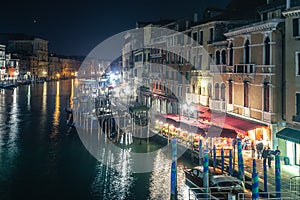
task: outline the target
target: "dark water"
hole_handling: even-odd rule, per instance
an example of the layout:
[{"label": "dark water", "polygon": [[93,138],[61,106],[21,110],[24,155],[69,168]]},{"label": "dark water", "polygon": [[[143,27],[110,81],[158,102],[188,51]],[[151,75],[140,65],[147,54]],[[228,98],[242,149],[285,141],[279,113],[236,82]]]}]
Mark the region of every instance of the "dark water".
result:
[{"label": "dark water", "polygon": [[[13,199],[60,199],[64,200],[71,199],[169,199],[170,185],[170,166],[166,163],[167,158],[158,152],[154,171],[150,173],[130,173],[130,166],[123,167],[121,171],[117,171],[107,165],[96,160],[84,147],[75,129],[72,130],[70,135],[66,135],[67,127],[65,123],[66,118],[65,107],[70,105],[73,95],[74,81],[67,80],[58,82],[51,82],[28,86],[22,86],[12,91],[1,91],[0,98],[0,200]],[[184,175],[182,170],[184,166],[183,161],[178,160],[178,191],[180,199],[187,199],[187,187],[184,182]],[[153,149],[160,148],[159,144],[151,142],[147,148],[145,143],[141,145],[135,140],[131,148],[138,149]]]}]

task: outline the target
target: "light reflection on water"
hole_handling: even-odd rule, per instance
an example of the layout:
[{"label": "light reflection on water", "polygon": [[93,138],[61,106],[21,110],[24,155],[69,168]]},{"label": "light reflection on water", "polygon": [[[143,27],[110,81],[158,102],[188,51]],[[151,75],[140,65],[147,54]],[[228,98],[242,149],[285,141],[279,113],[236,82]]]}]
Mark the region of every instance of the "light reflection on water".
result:
[{"label": "light reflection on water", "polygon": [[[60,81],[34,85],[22,86],[13,91],[1,91],[0,98],[0,200],[13,199],[74,199],[168,199],[170,191],[170,158],[158,151],[153,164],[154,168],[153,172],[136,174],[132,172],[132,164],[131,151],[137,152],[143,149],[153,150],[163,146],[151,141],[147,147],[145,142],[140,145],[139,141],[135,141],[118,155],[106,151],[102,154],[112,155],[102,163],[93,158],[83,146],[75,130],[72,130],[71,135],[67,136],[65,131],[69,128],[65,125],[66,116],[64,112],[65,105],[72,105],[73,94],[70,90],[74,85],[74,81]],[[184,183],[184,175],[182,169],[188,163],[178,160],[178,189],[179,199],[186,199],[187,188]]]}]

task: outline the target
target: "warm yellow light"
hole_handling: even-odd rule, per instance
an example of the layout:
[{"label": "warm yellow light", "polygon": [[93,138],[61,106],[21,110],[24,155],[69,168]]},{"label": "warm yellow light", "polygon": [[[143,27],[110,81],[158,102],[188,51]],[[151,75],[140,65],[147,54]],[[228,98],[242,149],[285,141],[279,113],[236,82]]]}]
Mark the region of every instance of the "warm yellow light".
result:
[{"label": "warm yellow light", "polygon": [[60,75],[58,72],[56,75],[59,79]]},{"label": "warm yellow light", "polygon": [[71,75],[74,76],[74,72],[72,72]]}]

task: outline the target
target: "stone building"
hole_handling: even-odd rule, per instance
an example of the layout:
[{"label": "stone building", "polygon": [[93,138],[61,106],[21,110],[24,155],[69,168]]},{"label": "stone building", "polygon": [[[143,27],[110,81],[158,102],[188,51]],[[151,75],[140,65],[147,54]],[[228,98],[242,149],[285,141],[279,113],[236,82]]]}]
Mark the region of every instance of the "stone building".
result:
[{"label": "stone building", "polygon": [[284,54],[283,83],[283,107],[282,105],[283,113],[283,118],[285,121],[285,123],[280,123],[282,129],[276,134],[278,138],[278,146],[281,151],[283,156],[287,156],[289,159],[291,164],[300,165],[300,116],[300,49],[300,1],[286,0],[286,8],[282,13],[284,17],[285,21],[285,38],[284,40],[285,44],[284,48],[285,50]]}]

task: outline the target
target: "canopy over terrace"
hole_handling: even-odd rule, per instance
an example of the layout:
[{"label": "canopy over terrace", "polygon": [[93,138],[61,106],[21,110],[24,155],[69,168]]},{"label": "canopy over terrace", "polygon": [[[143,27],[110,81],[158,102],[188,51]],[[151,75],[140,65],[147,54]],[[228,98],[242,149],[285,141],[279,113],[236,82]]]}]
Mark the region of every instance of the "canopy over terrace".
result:
[{"label": "canopy over terrace", "polygon": [[202,135],[206,133],[207,131],[207,135],[204,136],[206,137],[212,137],[210,138],[218,137],[235,138],[237,137],[237,133],[234,129],[225,127],[220,127],[213,125],[212,127],[211,125],[207,123],[203,123],[191,120],[187,120],[184,118],[178,116],[180,115],[172,114],[163,114],[157,116],[162,120],[166,120],[166,124],[168,120],[170,123],[172,119],[172,121],[176,121],[176,125],[174,124],[175,127],[177,125],[180,124],[180,127],[192,132],[202,134]]},{"label": "canopy over terrace", "polygon": [[211,116],[211,122],[215,125],[221,127],[223,127],[229,129],[233,129],[238,132],[243,133],[245,134],[246,132],[254,129],[259,128],[263,126],[268,127],[264,124],[252,121],[250,121],[246,119],[241,119],[233,116],[227,115],[224,113],[212,113]]},{"label": "canopy over terrace", "polygon": [[165,123],[169,123],[175,126],[175,127],[184,129],[189,132],[193,133],[200,134],[205,137],[205,131],[208,127],[209,126],[200,123],[196,123],[192,121],[185,120],[179,117],[179,115],[173,114],[160,114],[162,115],[157,115],[157,118],[163,121],[165,121]]}]

